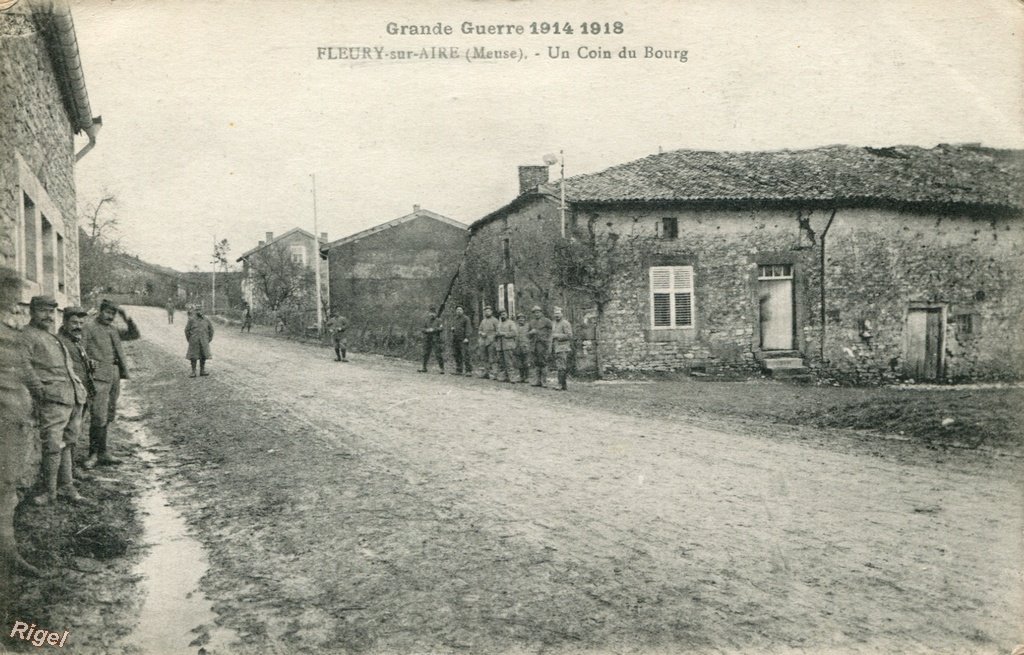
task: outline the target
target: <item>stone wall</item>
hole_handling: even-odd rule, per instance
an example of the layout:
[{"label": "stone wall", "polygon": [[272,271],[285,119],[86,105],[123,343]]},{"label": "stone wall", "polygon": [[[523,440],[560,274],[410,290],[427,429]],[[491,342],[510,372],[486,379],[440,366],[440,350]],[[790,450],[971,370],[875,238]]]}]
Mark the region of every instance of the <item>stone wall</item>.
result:
[{"label": "stone wall", "polygon": [[[70,304],[79,302],[77,211],[74,178],[74,151],[73,132],[43,36],[29,17],[18,13],[0,13],[0,147],[0,263],[15,268],[16,228],[22,201],[19,191],[23,175],[27,173],[35,178],[61,215],[65,250],[65,298]],[[27,284],[23,292],[26,298],[39,291],[39,284]],[[19,155],[28,171],[19,171]]]}]

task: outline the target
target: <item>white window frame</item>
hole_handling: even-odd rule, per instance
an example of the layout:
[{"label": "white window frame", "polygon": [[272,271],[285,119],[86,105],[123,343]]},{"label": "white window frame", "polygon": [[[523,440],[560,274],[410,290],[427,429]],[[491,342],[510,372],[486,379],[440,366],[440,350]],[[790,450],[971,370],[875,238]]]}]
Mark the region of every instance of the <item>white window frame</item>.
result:
[{"label": "white window frame", "polygon": [[[15,268],[23,277],[25,283],[22,288],[22,300],[26,302],[34,295],[45,294],[52,295],[62,307],[68,304],[66,248],[68,243],[63,216],[20,153],[16,153],[18,175],[17,218]],[[30,218],[33,222],[35,240],[34,261],[29,263],[25,250],[26,222]],[[49,243],[44,245],[42,223],[44,216],[50,225]],[[31,217],[26,216],[24,200],[26,196],[35,206]],[[44,269],[44,252],[51,253],[51,275]],[[63,239],[64,257],[58,257],[58,235]],[[28,266],[32,266],[34,280],[28,278]],[[63,279],[65,289],[61,289],[60,284]],[[63,264],[62,270],[56,269]],[[47,280],[51,282],[48,287]]]},{"label": "white window frame", "polygon": [[[654,266],[649,268],[649,285],[650,329],[655,330],[694,329],[696,324],[695,273],[693,266]],[[667,294],[669,298],[669,325],[656,325],[655,312],[655,294]],[[676,324],[676,295],[684,293],[689,294],[690,306],[690,319],[689,324],[682,325]]]},{"label": "white window frame", "polygon": [[792,264],[763,264],[758,266],[758,280],[770,280],[793,279]]}]

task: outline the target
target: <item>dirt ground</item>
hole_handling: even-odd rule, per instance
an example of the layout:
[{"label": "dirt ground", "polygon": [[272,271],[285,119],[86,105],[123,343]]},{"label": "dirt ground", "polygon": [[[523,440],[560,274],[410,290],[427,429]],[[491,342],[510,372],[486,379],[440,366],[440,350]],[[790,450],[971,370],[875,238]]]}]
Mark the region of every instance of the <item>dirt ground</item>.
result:
[{"label": "dirt ground", "polygon": [[[1021,458],[1015,449],[947,448],[909,437],[790,425],[713,411],[717,404],[740,403],[748,383],[578,384],[568,393],[416,371],[411,363],[355,354],[351,363],[334,363],[330,351],[305,344],[219,329],[209,378],[188,379],[183,325],[167,326],[163,311],[136,310],[145,339],[132,347],[136,370],[129,392],[140,408],[139,420],[159,443],[161,472],[173,501],[209,552],[210,568],[202,583],[221,625],[237,634],[230,652],[477,653],[732,653],[1008,653],[1024,636]],[[801,393],[799,387],[775,386],[754,396]]]}]

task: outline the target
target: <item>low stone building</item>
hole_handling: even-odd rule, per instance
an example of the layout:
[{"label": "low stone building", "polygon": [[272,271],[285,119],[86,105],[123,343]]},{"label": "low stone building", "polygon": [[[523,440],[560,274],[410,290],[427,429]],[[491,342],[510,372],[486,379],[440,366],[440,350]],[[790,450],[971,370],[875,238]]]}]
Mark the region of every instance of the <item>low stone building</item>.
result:
[{"label": "low stone building", "polygon": [[351,326],[349,335],[353,348],[404,355],[414,352],[418,347],[419,331],[428,306],[438,306],[445,302],[466,245],[467,229],[464,224],[415,205],[412,213],[329,243],[323,249],[329,260],[331,308],[349,319]]},{"label": "low stone building", "polygon": [[[1024,153],[969,145],[942,145],[928,149],[904,146],[881,148],[834,146],[798,151],[752,152],[674,151],[565,180],[564,213],[558,186],[528,170],[520,197],[472,224],[466,276],[483,301],[501,303],[510,286],[518,306],[565,304],[584,338],[578,345],[581,365],[611,370],[767,370],[775,375],[817,373],[845,381],[1020,379],[1024,364]],[[606,297],[588,291],[580,280],[588,275],[606,278]],[[563,212],[568,240],[560,237]]]},{"label": "low stone building", "polygon": [[[318,255],[319,249],[327,243],[327,233],[323,232],[318,239],[306,230],[296,227],[277,237],[271,232],[265,232],[265,239],[258,242],[257,246],[243,253],[236,261],[242,264],[241,287],[242,300],[255,310],[312,312],[315,317],[315,265],[320,267],[321,284],[325,284],[328,277],[328,263]],[[325,289],[321,297],[326,300],[327,294]]]},{"label": "low stone building", "polygon": [[[0,265],[13,269],[23,278],[22,300],[38,294],[52,294],[62,306],[79,302],[78,247],[75,164],[94,145],[101,120],[92,116],[70,10],[62,4],[27,1],[7,5],[0,13]],[[74,135],[85,134],[89,140],[76,155]]]}]

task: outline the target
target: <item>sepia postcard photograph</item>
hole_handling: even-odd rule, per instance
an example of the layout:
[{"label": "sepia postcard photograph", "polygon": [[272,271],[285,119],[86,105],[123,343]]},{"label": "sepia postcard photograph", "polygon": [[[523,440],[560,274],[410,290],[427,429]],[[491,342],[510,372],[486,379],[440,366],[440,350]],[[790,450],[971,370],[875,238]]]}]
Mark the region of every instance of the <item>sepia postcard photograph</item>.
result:
[{"label": "sepia postcard photograph", "polygon": [[1024,2],[1017,0],[645,0],[0,0],[0,653],[59,652],[112,655],[352,654],[385,655],[1024,654]]}]

